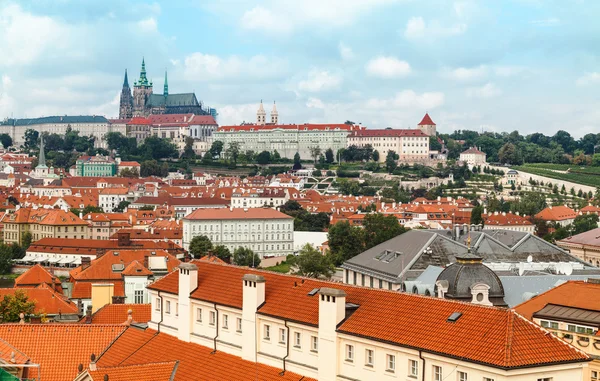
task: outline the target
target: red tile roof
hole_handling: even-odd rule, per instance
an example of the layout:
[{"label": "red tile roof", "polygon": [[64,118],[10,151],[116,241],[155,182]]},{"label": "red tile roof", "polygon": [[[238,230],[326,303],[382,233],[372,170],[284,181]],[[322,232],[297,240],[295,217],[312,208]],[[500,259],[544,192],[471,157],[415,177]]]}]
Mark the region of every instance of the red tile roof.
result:
[{"label": "red tile roof", "polygon": [[71,295],[71,299],[91,299],[92,289],[92,284],[114,284],[113,296],[125,296],[124,285],[124,280],[114,280],[112,281],[79,281],[73,284]]},{"label": "red tile roof", "polygon": [[[151,320],[151,304],[107,304],[94,313],[92,316],[91,324],[124,324],[128,319],[128,313],[131,309],[133,321],[139,323],[146,323]],[[84,316],[80,322],[85,322],[86,318]]]},{"label": "red tile roof", "polygon": [[407,136],[422,137],[428,137],[425,133],[420,130],[416,129],[365,129],[363,130],[353,131],[350,135],[350,137],[403,137]]},{"label": "red tile roof", "polygon": [[32,363],[40,364],[42,380],[55,381],[72,381],[78,373],[77,368],[79,364],[88,364],[92,353],[98,355],[117,337],[125,330],[126,326],[118,326],[94,325],[86,326],[78,324],[1,324],[0,329],[0,337],[30,358]]},{"label": "red tile roof", "polygon": [[60,279],[51,274],[50,272],[40,265],[36,264],[30,268],[25,272],[15,279],[14,287],[26,287],[37,286],[41,284],[46,284],[52,287],[53,283],[55,288],[62,290],[61,283]]},{"label": "red tile roof", "polygon": [[104,381],[108,379],[110,381],[171,381],[176,373],[178,361],[170,361],[172,362],[156,363],[152,363],[137,365],[133,365],[110,367],[97,367],[96,371],[86,370],[87,374],[91,377],[91,381]]},{"label": "red tile roof", "polygon": [[72,239],[46,238],[42,238],[30,246],[27,252],[42,252],[74,254],[88,255],[102,253],[108,250],[117,250],[121,251],[136,250],[166,250],[170,252],[183,252],[180,246],[170,242],[147,240],[140,240],[132,241],[127,245],[120,246],[117,240]]},{"label": "red tile roof", "polygon": [[244,124],[246,125],[223,126],[219,127],[217,131],[222,132],[238,132],[242,131],[251,132],[265,131],[279,129],[304,131],[302,130],[314,131],[312,130],[324,131],[328,130],[335,131],[336,129],[349,131],[362,128],[363,127],[346,124],[304,124],[296,125],[298,124],[278,125],[266,125]]},{"label": "red tile roof", "polygon": [[418,124],[419,126],[428,125],[436,125],[432,120],[428,113],[426,113],[423,118],[421,122]]},{"label": "red tile roof", "polygon": [[196,210],[185,217],[186,220],[219,220],[242,219],[292,219],[294,218],[276,210],[271,208],[250,208],[246,209],[240,208],[204,208]]},{"label": "red tile roof", "polygon": [[101,367],[112,366],[121,366],[162,362],[179,361],[174,381],[250,380],[273,381],[299,380],[310,381],[315,380],[287,371],[281,376],[281,369],[272,367],[262,364],[243,360],[239,357],[219,351],[212,354],[212,349],[197,344],[184,342],[172,336],[149,329],[143,330],[130,326],[98,359],[97,365]]},{"label": "red tile roof", "polygon": [[129,264],[122,272],[121,274],[124,276],[143,276],[145,277],[154,275],[153,274],[153,273],[145,267],[144,267],[139,261],[135,260]]},{"label": "red tile roof", "polygon": [[475,154],[484,155],[486,154],[475,147],[472,147],[468,149],[467,150],[462,152],[461,154]]},{"label": "red tile roof", "polygon": [[189,122],[190,125],[217,125],[217,123],[214,118],[210,115],[195,115]]},{"label": "red tile roof", "polygon": [[35,302],[34,314],[40,314],[44,313],[49,315],[68,314],[78,314],[79,312],[77,305],[67,299],[61,294],[45,286],[40,288],[0,288],[0,301],[7,295],[13,295],[17,292],[22,292],[26,295],[28,300]]},{"label": "red tile roof", "polygon": [[592,311],[600,311],[600,284],[590,283],[583,281],[569,281],[536,296],[529,300],[515,307],[514,310],[526,318],[531,320],[534,313],[544,308],[547,304],[551,304],[582,309]]},{"label": "red tile roof", "polygon": [[[422,296],[314,280],[239,267],[196,261],[198,268],[198,288],[191,293],[192,298],[238,308],[242,308],[242,276],[249,273],[260,274],[266,278],[265,301],[257,313],[314,326],[318,325],[318,298],[306,295],[314,288],[330,287],[344,290],[347,294],[346,301],[360,306],[338,326],[338,331],[356,336],[369,338],[393,344],[422,350],[472,362],[485,364],[504,369],[562,362],[588,361],[587,355],[568,345],[510,310]],[[178,293],[178,272],[174,272],[152,284],[148,288],[174,294]],[[452,324],[446,321],[453,312],[462,312],[460,319]]]},{"label": "red tile roof", "polygon": [[573,219],[577,217],[577,213],[572,209],[568,207],[563,205],[555,206],[548,207],[544,209],[535,215],[535,218],[540,219],[546,221],[560,221],[564,220]]},{"label": "red tile roof", "polygon": [[484,225],[505,226],[513,225],[516,226],[533,226],[534,224],[527,218],[511,213],[501,213],[497,214],[491,214],[484,217]]}]

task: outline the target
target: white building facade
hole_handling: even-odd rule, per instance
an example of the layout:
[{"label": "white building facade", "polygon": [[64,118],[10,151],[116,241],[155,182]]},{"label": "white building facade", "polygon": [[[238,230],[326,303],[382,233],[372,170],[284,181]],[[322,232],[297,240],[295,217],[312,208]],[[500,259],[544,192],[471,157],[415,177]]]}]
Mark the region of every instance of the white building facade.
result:
[{"label": "white building facade", "polygon": [[371,129],[352,131],[348,138],[348,146],[364,147],[369,145],[379,153],[379,162],[385,162],[388,152],[393,150],[399,157],[399,162],[406,163],[422,163],[427,161],[430,155],[429,136],[419,129],[381,129],[377,130]]},{"label": "white building facade", "polygon": [[294,227],[293,218],[276,210],[269,208],[232,208],[226,209],[199,209],[183,218],[183,247],[188,251],[190,242],[195,236],[206,235],[214,245],[224,245],[232,252],[239,247],[249,248],[262,258],[277,256],[286,256],[293,253],[293,235]]},{"label": "white building facade", "polygon": [[486,164],[486,154],[478,149],[477,147],[472,147],[465,151],[460,154],[459,161],[466,162],[469,167],[477,166]]},{"label": "white building facade", "polygon": [[[482,323],[491,331],[510,332],[495,344],[472,333],[457,337],[443,330],[422,329],[415,335],[432,339],[423,341],[423,346],[432,345],[427,351],[418,345],[401,345],[393,340],[404,340],[402,333],[392,339],[394,331],[403,331],[409,327],[387,326],[384,322],[411,315],[416,311],[402,311],[391,304],[384,306],[377,301],[383,294],[388,302],[392,299],[415,298],[431,307],[455,309],[466,304],[437,299],[370,289],[361,299],[356,288],[338,288],[336,284],[280,275],[269,275],[238,268],[227,270],[231,266],[186,263],[181,265],[170,277],[176,278],[177,291],[160,281],[150,286],[149,292],[152,306],[150,328],[173,336],[185,342],[191,342],[231,354],[252,362],[257,362],[323,381],[363,380],[490,381],[564,381],[584,380],[587,369],[587,356],[540,329],[516,316],[519,326],[531,335],[560,352],[567,352],[581,360],[559,363],[547,360],[535,363],[542,355],[533,355],[518,366],[506,366],[478,361],[482,347],[496,354],[491,345],[501,352],[511,350],[510,341],[528,340],[525,332],[512,330],[513,319],[493,322],[484,318],[485,313],[515,315],[514,311],[489,311],[489,307],[470,305],[468,313],[458,315],[458,322],[469,314],[482,316]],[[209,285],[215,278],[206,271],[199,271],[197,266],[206,266],[218,274],[221,287],[227,287],[227,296],[241,294],[241,305],[219,303],[216,289]],[[446,312],[437,315],[434,308],[424,314],[456,333],[458,323],[446,321]],[[288,282],[291,289],[301,295],[275,309],[270,303],[281,303],[287,299],[278,295],[287,293]],[[365,318],[363,329],[351,329],[351,320],[361,316]],[[454,343],[443,349],[440,341],[445,335]],[[389,318],[367,319],[369,313],[383,315],[391,313]],[[415,322],[423,328],[431,323]],[[532,339],[531,345],[545,345]],[[455,346],[472,349],[456,351]],[[201,288],[210,288],[211,292],[206,292]],[[507,359],[507,364],[517,360]]]}]

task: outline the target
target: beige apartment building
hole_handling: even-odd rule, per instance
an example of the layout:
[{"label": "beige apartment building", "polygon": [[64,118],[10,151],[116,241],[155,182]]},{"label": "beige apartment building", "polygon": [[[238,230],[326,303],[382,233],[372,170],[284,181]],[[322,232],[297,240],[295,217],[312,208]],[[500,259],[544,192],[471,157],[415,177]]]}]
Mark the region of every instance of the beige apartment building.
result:
[{"label": "beige apartment building", "polygon": [[226,265],[197,261],[180,265],[178,270],[148,286],[152,309],[149,328],[174,336],[185,342],[191,342],[253,362],[267,365],[323,381],[367,380],[486,381],[572,381],[583,380],[588,371],[589,356],[533,324],[511,310],[396,292],[358,287]]},{"label": "beige apartment building", "polygon": [[88,237],[88,224],[80,218],[71,212],[58,209],[20,208],[13,213],[6,213],[2,220],[4,227],[4,242],[7,243],[23,244],[23,235],[27,232],[31,233],[33,242],[43,238],[62,238],[83,239]]},{"label": "beige apartment building", "polygon": [[352,131],[348,137],[348,146],[354,145],[358,147],[372,146],[374,150],[379,151],[379,162],[385,162],[388,151],[394,151],[399,157],[399,162],[406,163],[423,163],[429,160],[429,136],[419,129],[367,129]]}]

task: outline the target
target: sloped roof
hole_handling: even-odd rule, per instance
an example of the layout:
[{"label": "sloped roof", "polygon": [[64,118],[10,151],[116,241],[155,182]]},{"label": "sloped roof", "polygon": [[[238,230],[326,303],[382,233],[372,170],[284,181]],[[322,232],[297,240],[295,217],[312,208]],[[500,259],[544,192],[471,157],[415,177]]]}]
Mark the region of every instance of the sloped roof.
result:
[{"label": "sloped roof", "polygon": [[86,326],[79,324],[0,324],[0,337],[30,358],[32,363],[41,364],[43,379],[55,381],[70,381],[76,377],[78,364],[88,364],[92,353],[98,355],[117,337],[125,330],[126,326],[104,325],[90,325]]},{"label": "sloped roof", "polygon": [[64,115],[66,116],[51,116],[36,118],[8,119],[1,123],[3,125],[13,125],[22,126],[44,124],[68,124],[91,123],[109,123],[108,119],[103,116],[92,115],[70,116]]},{"label": "sloped roof", "polygon": [[129,264],[122,272],[121,274],[124,276],[145,276],[145,277],[154,275],[153,274],[153,273],[145,267],[144,267],[139,261],[135,260]]},{"label": "sloped roof", "polygon": [[422,131],[417,129],[364,129],[362,130],[358,130],[351,133],[350,137],[401,137],[408,136],[421,137],[425,137],[429,136]]},{"label": "sloped roof", "polygon": [[484,216],[485,226],[491,225],[504,226],[513,225],[526,226],[530,226],[534,225],[530,220],[522,216],[517,215],[512,213],[501,213],[497,214],[491,214]]},{"label": "sloped roof", "polygon": [[471,154],[486,155],[485,153],[481,151],[477,148],[475,147],[471,147],[465,151],[461,152],[461,156],[463,154]]},{"label": "sloped roof", "polygon": [[52,285],[53,283],[58,285],[62,284],[60,280],[39,264],[36,264],[15,279],[14,287],[27,286],[36,286],[41,284],[45,284]]},{"label": "sloped roof", "polygon": [[535,215],[535,218],[540,219],[547,221],[560,221],[569,219],[573,219],[577,217],[577,213],[572,209],[568,207],[563,205],[548,207],[544,209]]},{"label": "sloped roof", "polygon": [[533,314],[543,309],[546,305],[550,304],[581,309],[586,310],[600,312],[600,284],[583,281],[568,281],[541,294],[536,296],[525,302],[515,307],[514,310],[528,319],[532,319]]},{"label": "sloped roof", "polygon": [[362,127],[345,124],[288,124],[274,125],[268,124],[264,125],[244,124],[245,125],[225,126],[220,126],[217,131],[220,132],[242,132],[240,131],[253,132],[266,131],[279,129],[283,130],[302,131],[333,131],[338,130],[349,131],[360,128]]},{"label": "sloped roof", "polygon": [[600,228],[596,228],[570,237],[568,237],[562,240],[558,241],[559,243],[570,244],[574,244],[590,246],[600,246]]},{"label": "sloped roof", "polygon": [[49,315],[68,314],[78,314],[79,312],[77,305],[67,299],[61,294],[51,289],[47,286],[39,288],[0,288],[0,300],[7,295],[13,295],[17,292],[23,292],[27,297],[29,301],[33,301],[35,305],[34,313],[38,314],[45,313]]},{"label": "sloped roof", "polygon": [[432,120],[428,113],[426,113],[421,121],[418,125],[420,126],[425,125],[436,125]]},{"label": "sloped roof", "polygon": [[263,364],[243,360],[239,357],[220,351],[213,353],[211,348],[192,343],[183,342],[172,336],[149,329],[144,330],[130,326],[118,339],[107,348],[97,361],[98,367],[117,366],[123,366],[161,362],[179,361],[175,375],[174,381],[188,381],[241,380],[282,381],[293,380],[313,381],[315,380],[287,371],[281,376],[281,369],[272,367]]},{"label": "sloped roof", "polygon": [[[91,324],[122,324],[127,321],[129,309],[130,311],[131,309],[133,321],[139,323],[146,323],[151,320],[151,304],[107,304],[99,309],[93,314]],[[84,315],[81,322],[85,322],[86,318]]]},{"label": "sloped roof", "polygon": [[[265,302],[259,308],[258,313],[318,327],[318,310],[319,298],[307,294],[315,288],[330,287],[346,291],[346,302],[358,305],[356,310],[337,326],[337,331],[351,335],[369,338],[399,346],[422,350],[475,363],[480,363],[503,369],[507,369],[565,362],[589,361],[589,357],[584,353],[572,347],[510,310],[384,290],[353,286],[285,275],[246,268],[195,261],[198,268],[198,286],[191,294],[191,298],[242,309],[242,279],[245,274],[259,274],[266,279]],[[148,287],[177,295],[179,272],[173,272]],[[453,323],[446,321],[453,312],[462,312],[460,319]]]},{"label": "sloped roof", "polygon": [[186,220],[219,220],[242,219],[292,219],[294,218],[276,210],[271,208],[250,208],[246,209],[240,208],[201,208],[203,209],[198,209],[183,218]]},{"label": "sloped roof", "polygon": [[109,367],[99,367],[94,371],[88,370],[86,371],[92,381],[103,381],[107,379],[111,381],[172,381],[176,373],[178,361],[169,361],[171,362],[155,363],[150,363],[137,365],[133,365]]},{"label": "sloped roof", "polygon": [[200,106],[198,101],[194,93],[182,93],[180,94],[169,94],[165,96],[161,94],[151,94],[146,103],[148,107],[164,106],[166,107],[189,106]]}]

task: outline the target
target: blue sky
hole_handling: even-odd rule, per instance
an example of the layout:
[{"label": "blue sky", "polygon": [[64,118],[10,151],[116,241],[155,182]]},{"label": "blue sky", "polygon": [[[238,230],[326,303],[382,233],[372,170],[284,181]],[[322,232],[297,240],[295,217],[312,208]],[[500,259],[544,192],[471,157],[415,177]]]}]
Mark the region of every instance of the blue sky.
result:
[{"label": "blue sky", "polygon": [[172,0],[167,2],[62,0],[0,1],[0,118],[66,114],[100,114],[114,118],[118,113],[118,95],[126,67],[131,79],[138,76],[142,56],[146,61],[149,77],[154,80],[155,92],[162,92],[164,71],[168,69],[170,93],[194,91],[207,105],[220,109],[219,124],[235,124],[254,120],[259,100],[269,105],[276,100],[281,122],[287,123],[356,121],[370,127],[413,128],[427,110],[442,132],[464,129],[553,133],[562,128],[578,137],[589,132],[599,132],[600,38],[600,2],[579,0],[430,1],[402,0],[285,0],[246,1]]}]

